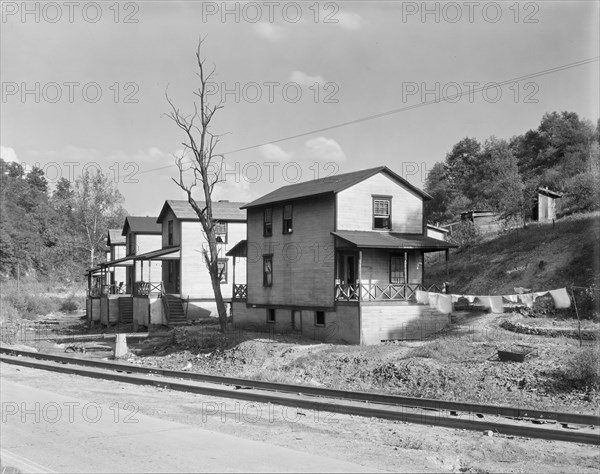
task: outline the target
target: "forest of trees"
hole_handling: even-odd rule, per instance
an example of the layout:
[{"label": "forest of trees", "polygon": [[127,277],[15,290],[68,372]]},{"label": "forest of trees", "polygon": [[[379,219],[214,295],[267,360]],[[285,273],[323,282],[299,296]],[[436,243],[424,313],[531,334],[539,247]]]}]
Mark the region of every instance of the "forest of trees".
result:
[{"label": "forest of trees", "polygon": [[562,214],[600,209],[600,166],[599,135],[600,119],[595,127],[590,121],[580,119],[575,112],[553,112],[544,115],[538,127],[508,140],[491,137],[482,143],[473,138],[465,138],[454,145],[443,162],[437,162],[427,177],[425,189],[434,198],[426,204],[427,219],[431,223],[447,223],[459,220],[461,212],[472,210],[492,210],[497,212],[502,220],[518,219],[523,222],[530,217],[537,189],[540,185],[566,194],[559,201],[559,209]]},{"label": "forest of trees", "polygon": [[6,280],[18,278],[36,280],[50,279],[61,282],[82,282],[86,269],[105,259],[105,241],[108,228],[120,228],[123,224],[126,213],[122,206],[124,199],[112,181],[101,173],[87,173],[72,182],[64,178],[59,179],[52,192],[41,169],[35,167],[27,172],[19,163],[0,160],[2,186],[0,193],[0,280]]}]

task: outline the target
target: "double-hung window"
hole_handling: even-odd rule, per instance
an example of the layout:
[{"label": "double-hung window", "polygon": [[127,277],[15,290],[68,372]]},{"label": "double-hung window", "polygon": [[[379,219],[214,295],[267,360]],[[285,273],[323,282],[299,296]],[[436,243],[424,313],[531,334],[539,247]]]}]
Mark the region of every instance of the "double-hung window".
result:
[{"label": "double-hung window", "polygon": [[220,283],[223,284],[227,283],[227,271],[228,267],[226,258],[222,259],[218,259],[217,264],[219,274],[220,278]]},{"label": "double-hung window", "polygon": [[223,244],[227,243],[227,223],[225,222],[218,222],[214,224],[214,228],[215,236],[217,243],[223,243]]},{"label": "double-hung window", "polygon": [[173,245],[174,237],[173,239],[174,227],[173,220],[169,220],[168,223],[168,246],[172,246]]},{"label": "double-hung window", "polygon": [[292,204],[288,204],[283,206],[283,233],[286,234],[292,233],[293,228],[292,221],[292,216],[293,208]]},{"label": "double-hung window", "polygon": [[391,255],[390,258],[390,284],[405,284],[404,265],[404,255]]},{"label": "double-hung window", "polygon": [[391,230],[391,198],[387,197],[373,197],[373,229]]},{"label": "double-hung window", "polygon": [[268,207],[264,209],[263,231],[263,234],[265,237],[270,236],[272,236],[272,207]]},{"label": "double-hung window", "polygon": [[271,287],[273,282],[273,255],[263,255],[263,286],[267,287]]}]

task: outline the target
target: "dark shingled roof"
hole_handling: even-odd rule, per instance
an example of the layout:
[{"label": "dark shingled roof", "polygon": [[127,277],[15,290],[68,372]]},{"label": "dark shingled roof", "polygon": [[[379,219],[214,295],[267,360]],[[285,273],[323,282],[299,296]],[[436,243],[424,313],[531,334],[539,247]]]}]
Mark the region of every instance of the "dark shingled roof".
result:
[{"label": "dark shingled roof", "polygon": [[329,193],[337,193],[354,185],[381,172],[387,175],[400,184],[426,200],[432,199],[430,195],[412,185],[403,178],[385,166],[379,166],[379,167],[341,174],[282,187],[242,207],[243,208],[249,208],[317,195]]},{"label": "dark shingled roof", "polygon": [[152,217],[127,216],[123,228],[122,235],[126,236],[130,229],[133,233],[150,234],[162,234],[162,226],[156,222],[156,218]]},{"label": "dark shingled roof", "polygon": [[[213,218],[222,221],[233,221],[246,222],[246,211],[239,208],[245,204],[242,202],[214,201],[212,204]],[[165,214],[170,207],[178,220],[191,220],[198,221],[197,215],[187,200],[166,200],[156,222],[161,223],[164,218]],[[204,205],[204,201],[197,201],[198,205],[202,208]]]},{"label": "dark shingled roof", "polygon": [[108,232],[107,240],[106,242],[108,246],[117,245],[125,245],[126,243],[126,239],[122,234],[122,230],[120,229],[109,229]]},{"label": "dark shingled roof", "polygon": [[418,234],[409,234],[390,232],[364,231],[336,231],[331,234],[346,241],[359,248],[407,249],[415,249],[435,251],[458,247],[457,246],[437,239]]}]

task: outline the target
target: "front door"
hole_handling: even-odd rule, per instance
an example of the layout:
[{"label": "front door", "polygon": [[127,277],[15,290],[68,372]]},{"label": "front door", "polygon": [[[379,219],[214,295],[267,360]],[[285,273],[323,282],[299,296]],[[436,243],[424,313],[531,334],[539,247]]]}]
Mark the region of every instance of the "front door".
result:
[{"label": "front door", "polygon": [[338,265],[337,278],[340,284],[339,289],[341,296],[345,299],[351,299],[355,298],[356,292],[356,278],[357,270],[356,265],[357,259],[355,253],[338,253]]},{"label": "front door", "polygon": [[180,260],[168,260],[168,271],[166,288],[166,292],[169,293],[180,294]]}]

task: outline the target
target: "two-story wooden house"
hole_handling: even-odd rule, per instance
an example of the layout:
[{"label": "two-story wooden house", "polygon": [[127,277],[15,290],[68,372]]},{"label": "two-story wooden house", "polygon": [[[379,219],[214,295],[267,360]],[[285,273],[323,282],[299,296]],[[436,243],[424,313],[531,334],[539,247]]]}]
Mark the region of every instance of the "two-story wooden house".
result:
[{"label": "two-story wooden house", "polygon": [[[105,325],[117,323],[130,323],[133,319],[133,298],[142,286],[143,279],[150,279],[153,271],[158,276],[162,271],[162,266],[160,262],[145,262],[139,258],[140,254],[160,248],[161,236],[161,226],[157,224],[155,217],[128,216],[125,220],[122,230],[110,230],[107,239],[107,244],[110,248],[110,260],[101,264],[97,267],[88,270],[88,297],[87,308],[88,320],[92,323],[97,321]],[[101,286],[91,285],[94,279],[101,282]]]},{"label": "two-story wooden house", "polygon": [[[106,243],[109,250],[106,261],[109,262],[123,259],[126,255],[126,237],[122,235],[122,229],[109,229],[107,236]],[[109,271],[108,283],[111,285],[111,292],[114,293],[119,294],[129,293],[130,289],[128,290],[126,285],[127,279],[127,272],[126,268],[132,265],[132,261],[126,261],[122,263],[112,266]]]},{"label": "two-story wooden house", "polygon": [[[178,200],[166,200],[156,222],[161,228],[161,251],[153,258],[161,258],[163,263],[159,281],[162,281],[166,307],[165,319],[170,323],[199,318],[217,314],[215,299],[210,277],[202,251],[207,247],[207,241],[198,217],[188,201]],[[240,209],[244,202],[214,201],[212,205],[212,211],[215,222],[219,251],[222,256],[219,260],[219,266],[221,273],[221,292],[226,301],[231,301],[232,286],[231,281],[233,270],[233,259],[226,256],[226,252],[237,242],[246,237],[246,211]],[[245,275],[245,265],[239,271]],[[198,202],[198,206],[203,206],[203,202]],[[183,307],[183,312],[178,308]]]},{"label": "two-story wooden house", "polygon": [[422,204],[431,197],[386,167],[374,168],[282,187],[244,206],[248,217],[247,239],[230,252],[231,256],[245,256],[247,260],[247,287],[234,293],[233,312],[234,323],[244,326],[252,325],[262,329],[269,326],[278,331],[292,330],[311,337],[357,344],[371,344],[390,339],[418,339],[445,326],[449,321],[449,314],[442,314],[427,306],[415,304],[415,291],[422,288],[425,253],[449,249],[452,244],[428,237]]}]

